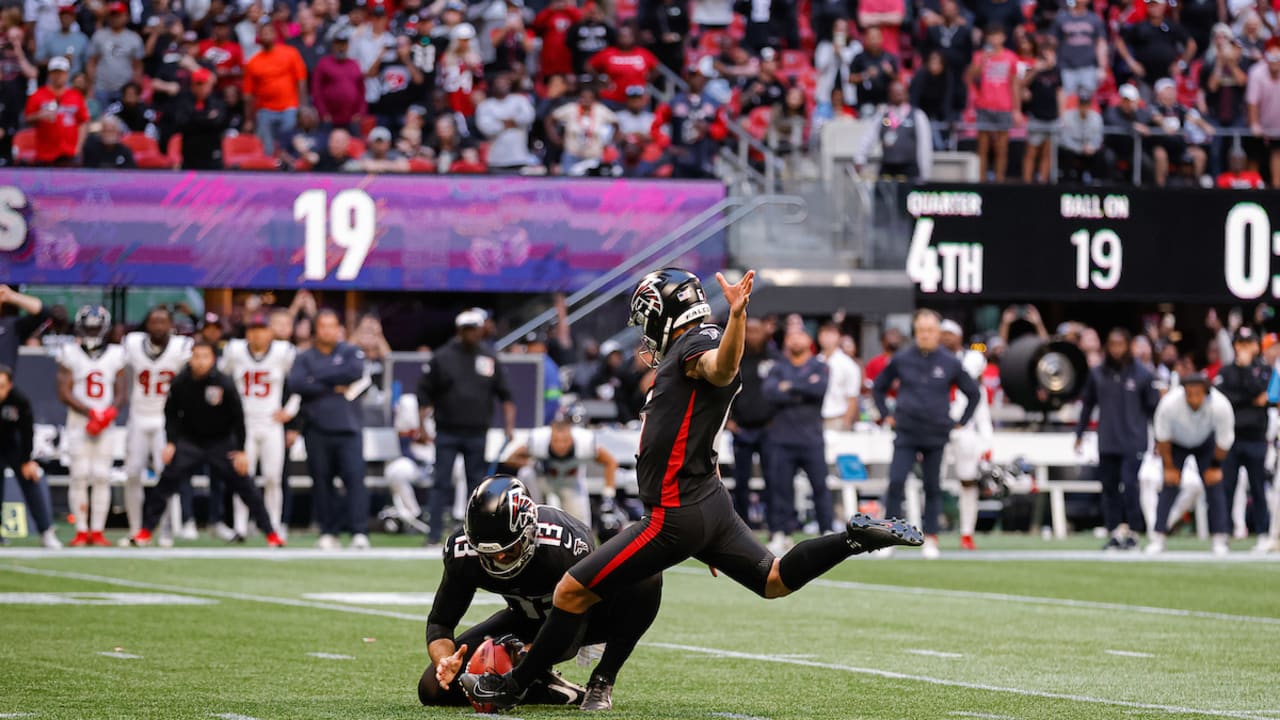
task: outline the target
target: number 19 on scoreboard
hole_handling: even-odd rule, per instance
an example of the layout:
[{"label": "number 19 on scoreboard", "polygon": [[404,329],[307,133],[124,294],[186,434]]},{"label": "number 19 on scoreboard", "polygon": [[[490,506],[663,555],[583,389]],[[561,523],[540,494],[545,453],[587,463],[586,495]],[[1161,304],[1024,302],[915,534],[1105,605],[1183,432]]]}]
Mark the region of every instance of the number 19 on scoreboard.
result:
[{"label": "number 19 on scoreboard", "polygon": [[330,202],[327,191],[320,189],[306,190],[297,197],[293,206],[294,220],[303,223],[304,235],[304,280],[325,280],[328,274],[327,247],[330,236],[336,245],[345,250],[336,270],[335,278],[340,281],[350,281],[356,279],[373,244],[376,230],[376,204],[367,192],[356,187],[337,192]]}]

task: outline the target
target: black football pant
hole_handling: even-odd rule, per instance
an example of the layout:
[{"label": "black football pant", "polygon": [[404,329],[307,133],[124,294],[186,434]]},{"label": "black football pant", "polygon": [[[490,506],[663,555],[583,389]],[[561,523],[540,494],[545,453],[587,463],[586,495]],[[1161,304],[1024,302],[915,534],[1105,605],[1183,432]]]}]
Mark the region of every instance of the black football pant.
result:
[{"label": "black football pant", "polygon": [[1222,463],[1223,477],[1223,488],[1228,515],[1235,498],[1241,468],[1245,468],[1248,478],[1250,499],[1252,504],[1252,521],[1254,534],[1265,536],[1270,528],[1270,521],[1266,489],[1267,475],[1265,462],[1267,451],[1266,441],[1247,441],[1237,440]]},{"label": "black football pant", "polygon": [[[1204,483],[1204,492],[1208,507],[1210,534],[1225,534],[1230,532],[1229,510],[1224,492],[1224,481],[1211,485]],[[1187,457],[1194,457],[1198,471],[1202,477],[1211,466],[1216,448],[1214,437],[1210,436],[1202,445],[1192,448],[1172,444],[1172,457],[1175,467],[1181,476]],[[1159,533],[1168,533],[1168,517],[1178,496],[1180,485],[1163,484],[1159,493],[1156,518],[1154,530]]]},{"label": "black football pant", "polygon": [[[605,649],[597,669],[614,678],[658,613],[661,600],[662,577],[659,573],[628,588],[627,592],[600,603],[591,609],[583,631],[558,662],[564,662],[574,657],[583,646],[605,643]],[[507,608],[473,626],[455,638],[456,646],[466,645],[468,649],[463,661],[464,673],[472,655],[486,638],[499,638],[510,633],[526,644],[532,643],[543,623],[540,619],[529,618],[524,612]],[[435,664],[427,666],[419,682],[419,697],[422,705],[467,705],[468,701],[458,682],[452,682],[448,691],[440,688],[435,677]],[[526,704],[563,704],[557,693],[539,694],[536,684],[525,699]]]},{"label": "black football pant", "polygon": [[1140,503],[1139,469],[1142,461],[1143,453],[1107,453],[1099,455],[1098,478],[1102,486],[1102,507],[1105,527],[1109,531],[1113,531],[1122,523],[1127,523],[1131,531],[1138,533],[1145,532],[1145,521]]},{"label": "black football pant", "polygon": [[721,485],[711,496],[695,504],[671,508],[651,507],[639,522],[633,523],[567,571],[580,583],[603,599],[630,592],[630,586],[692,557],[718,570],[758,595],[764,596],[774,557],[736,513],[727,490]]},{"label": "black football pant", "polygon": [[235,449],[229,439],[199,445],[186,441],[176,441],[174,458],[164,469],[156,485],[147,491],[143,512],[142,527],[149,531],[153,531],[170,497],[179,491],[181,484],[190,482],[191,477],[203,467],[207,467],[211,482],[216,478],[225,486],[239,496],[248,508],[255,523],[264,535],[275,532],[261,496],[251,479],[236,472],[229,455]]},{"label": "black football pant", "polygon": [[41,486],[40,480],[33,482],[26,480],[21,473],[21,468],[24,463],[17,458],[9,455],[0,455],[0,500],[3,500],[3,493],[5,485],[3,474],[4,468],[8,468],[12,471],[15,481],[19,487],[28,511],[34,520],[36,529],[42,533],[52,526],[52,520],[50,506],[46,500],[45,491]]}]

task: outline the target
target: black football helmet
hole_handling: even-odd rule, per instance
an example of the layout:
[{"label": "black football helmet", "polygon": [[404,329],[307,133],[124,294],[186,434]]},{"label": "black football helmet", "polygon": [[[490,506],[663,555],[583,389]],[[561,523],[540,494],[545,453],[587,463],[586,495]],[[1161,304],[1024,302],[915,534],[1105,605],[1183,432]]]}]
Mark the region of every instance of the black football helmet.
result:
[{"label": "black football helmet", "polygon": [[471,494],[464,518],[464,531],[471,545],[477,551],[483,570],[495,578],[515,577],[532,559],[536,548],[537,508],[523,483],[511,475],[494,475],[485,479]]},{"label": "black football helmet", "polygon": [[84,349],[90,352],[97,351],[104,344],[111,327],[111,315],[104,307],[97,305],[85,305],[79,309],[75,316],[73,326],[75,335]]},{"label": "black football helmet", "polygon": [[653,357],[653,364],[659,363],[670,345],[672,332],[679,327],[708,318],[712,313],[698,276],[686,270],[675,268],[665,268],[648,274],[640,281],[631,299],[629,325],[639,327],[642,333],[642,342]]}]

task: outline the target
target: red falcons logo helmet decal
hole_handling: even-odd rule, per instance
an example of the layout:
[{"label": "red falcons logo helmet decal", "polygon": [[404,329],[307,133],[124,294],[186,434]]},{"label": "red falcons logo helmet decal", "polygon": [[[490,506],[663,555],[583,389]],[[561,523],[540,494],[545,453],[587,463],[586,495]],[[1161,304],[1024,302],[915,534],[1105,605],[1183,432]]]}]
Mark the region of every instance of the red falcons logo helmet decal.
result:
[{"label": "red falcons logo helmet decal", "polygon": [[526,514],[532,517],[536,510],[533,500],[522,492],[517,488],[512,488],[509,492],[509,504],[510,510],[509,527],[513,532],[518,530],[521,526],[520,518]]},{"label": "red falcons logo helmet decal", "polygon": [[644,318],[660,316],[663,312],[664,304],[661,294],[655,284],[651,281],[642,283],[637,289],[632,299],[631,306],[631,312],[637,323],[642,323]]}]

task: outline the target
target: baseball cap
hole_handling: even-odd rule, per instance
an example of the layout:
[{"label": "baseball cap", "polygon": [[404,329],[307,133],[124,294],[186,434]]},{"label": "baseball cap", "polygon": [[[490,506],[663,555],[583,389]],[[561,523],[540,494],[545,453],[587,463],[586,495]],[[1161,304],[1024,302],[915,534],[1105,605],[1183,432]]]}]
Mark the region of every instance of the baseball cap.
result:
[{"label": "baseball cap", "polygon": [[345,43],[349,41],[352,33],[349,27],[343,27],[336,32],[333,38],[332,42],[341,42]]},{"label": "baseball cap", "polygon": [[1138,101],[1140,98],[1140,93],[1134,84],[1126,83],[1119,88],[1118,94],[1123,98],[1132,101]]},{"label": "baseball cap", "polygon": [[475,28],[470,23],[460,23],[453,28],[450,33],[450,38],[454,40],[459,40],[463,39],[468,40],[475,38],[476,34]]},{"label": "baseball cap", "polygon": [[463,311],[456,316],[455,325],[458,328],[478,328],[483,326],[486,320],[486,313],[476,308],[472,308]]},{"label": "baseball cap", "polygon": [[375,16],[383,16],[387,14],[387,7],[385,3],[375,0],[369,4],[369,8]]},{"label": "baseball cap", "polygon": [[450,11],[465,12],[466,8],[464,4],[456,0],[451,0],[445,4],[444,11]]},{"label": "baseball cap", "polygon": [[613,353],[622,351],[622,347],[618,342],[611,340],[607,340],[600,345],[599,351],[600,357],[606,357]]},{"label": "baseball cap", "polygon": [[213,74],[208,69],[201,67],[193,71],[191,75],[191,82],[194,84],[201,84],[209,82],[213,79]]},{"label": "baseball cap", "polygon": [[221,327],[221,318],[217,313],[211,312],[207,312],[204,316],[203,321],[200,325],[201,328],[212,325]]},{"label": "baseball cap", "polygon": [[64,56],[55,56],[48,61],[48,71],[52,72],[56,71],[69,72],[70,68],[70,61]]},{"label": "baseball cap", "polygon": [[1233,338],[1233,343],[1240,343],[1259,342],[1258,334],[1251,328],[1246,326],[1242,326],[1235,331]]},{"label": "baseball cap", "polygon": [[267,314],[262,312],[256,312],[249,315],[245,321],[245,326],[249,328],[269,327],[269,318]]},{"label": "baseball cap", "polygon": [[58,13],[66,13],[73,14],[77,12],[77,7],[75,2],[67,1],[59,2],[57,7]]},{"label": "baseball cap", "polygon": [[390,142],[392,139],[392,135],[389,129],[379,125],[371,130],[368,136],[368,140],[371,142],[375,142],[379,141]]},{"label": "baseball cap", "polygon": [[1157,93],[1167,88],[1176,88],[1176,82],[1170,78],[1162,78],[1154,84],[1154,89]]},{"label": "baseball cap", "polygon": [[1191,385],[1199,385],[1207,387],[1210,383],[1207,375],[1201,372],[1193,372],[1188,374],[1183,375],[1179,378],[1180,384],[1184,386]]},{"label": "baseball cap", "polygon": [[122,2],[113,2],[106,7],[109,14],[123,14],[128,12],[128,8],[126,4]]},{"label": "baseball cap", "polygon": [[646,90],[644,86],[640,85],[631,85],[626,87],[625,91],[626,97],[640,97],[645,95]]},{"label": "baseball cap", "polygon": [[223,13],[214,18],[214,25],[232,25],[232,16],[228,13]]},{"label": "baseball cap", "polygon": [[1087,105],[1091,103],[1094,96],[1092,90],[1086,87],[1078,88],[1077,95],[1077,100],[1080,105]]},{"label": "baseball cap", "polygon": [[1280,51],[1280,37],[1273,37],[1268,40],[1264,46],[1264,51],[1268,60],[1273,61],[1277,59],[1274,54]]},{"label": "baseball cap", "polygon": [[777,59],[777,52],[774,48],[766,47],[760,51],[760,56],[763,61],[771,61]]},{"label": "baseball cap", "polygon": [[963,337],[963,329],[956,321],[949,319],[945,319],[940,324],[940,331],[943,333],[948,333]]}]

